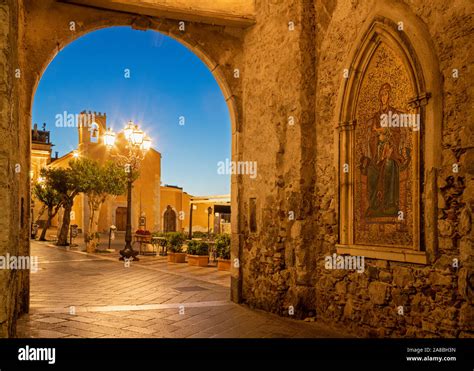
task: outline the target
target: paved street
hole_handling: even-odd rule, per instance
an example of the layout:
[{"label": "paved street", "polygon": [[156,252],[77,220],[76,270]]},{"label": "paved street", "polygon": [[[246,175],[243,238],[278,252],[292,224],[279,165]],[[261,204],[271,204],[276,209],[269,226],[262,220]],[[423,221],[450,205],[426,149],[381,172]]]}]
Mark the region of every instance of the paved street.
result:
[{"label": "paved street", "polygon": [[137,337],[177,338],[246,337],[342,337],[341,333],[316,322],[307,322],[288,319],[260,311],[256,311],[229,301],[229,272],[218,272],[215,267],[190,267],[186,264],[168,264],[165,257],[140,257],[140,262],[132,262],[129,268],[118,262],[116,253],[104,254],[92,254],[56,247],[47,243],[32,242],[31,254],[39,257],[39,271],[31,274],[31,305],[30,314],[19,319],[18,337],[70,338],[75,337],[97,338],[110,337],[132,338]]}]

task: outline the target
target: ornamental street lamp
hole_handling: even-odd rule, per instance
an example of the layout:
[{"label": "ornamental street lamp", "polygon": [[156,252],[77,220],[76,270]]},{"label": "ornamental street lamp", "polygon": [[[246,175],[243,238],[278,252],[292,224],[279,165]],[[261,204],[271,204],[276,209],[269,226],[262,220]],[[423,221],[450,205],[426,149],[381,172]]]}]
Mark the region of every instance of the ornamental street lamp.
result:
[{"label": "ornamental street lamp", "polygon": [[[137,257],[138,251],[133,250],[131,243],[132,241],[131,220],[132,188],[134,180],[133,175],[135,171],[138,171],[141,162],[144,158],[146,154],[151,147],[151,139],[130,120],[123,130],[123,134],[125,141],[126,155],[119,153],[112,155],[125,169],[128,174],[127,187],[127,219],[126,226],[125,245],[124,249],[120,251],[121,256],[120,260],[133,258],[134,261],[139,260]],[[109,128],[104,135],[104,143],[110,151],[115,145],[116,134]]]}]

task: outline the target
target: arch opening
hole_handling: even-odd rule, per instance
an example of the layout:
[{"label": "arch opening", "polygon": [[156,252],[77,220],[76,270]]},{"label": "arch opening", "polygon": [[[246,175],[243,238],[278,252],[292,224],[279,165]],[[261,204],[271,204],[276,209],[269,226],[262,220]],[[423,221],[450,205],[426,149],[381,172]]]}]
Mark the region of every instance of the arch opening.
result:
[{"label": "arch opening", "polygon": [[[181,213],[187,214],[190,208],[184,207],[184,201],[186,197],[181,190],[182,201],[172,207],[168,205],[171,210],[167,209],[162,216],[160,203],[154,207],[149,208],[149,204],[145,200],[150,189],[142,185],[137,188],[138,194],[134,194],[134,198],[140,200],[139,205],[132,205],[132,212],[137,215],[137,220],[134,224],[137,229],[143,227],[146,229],[158,228],[155,232],[170,232],[174,231],[185,232],[186,220],[181,221]],[[78,150],[74,153],[85,154],[95,145],[103,147],[103,138],[109,126],[107,122],[108,118],[105,113],[97,112],[93,112],[94,116],[93,124],[95,124],[93,128],[78,128],[79,132],[79,138],[89,136],[87,143],[79,143]],[[104,223],[99,222],[99,226],[109,226],[115,224],[116,230],[115,238],[120,237],[120,233],[126,226],[126,208],[123,200],[117,200],[114,204],[101,209],[99,215],[99,219],[103,217],[106,219]],[[219,86],[223,95],[227,107],[233,107],[227,113],[229,124],[233,127],[236,120],[235,116],[234,101],[230,94],[230,90],[226,82],[220,69],[215,69],[216,63],[211,62],[211,58],[206,56],[204,61],[201,60],[211,71]],[[75,216],[70,224],[78,224],[78,220],[86,220],[89,215],[86,209],[87,202],[87,198],[83,197],[79,204],[81,212],[74,211]],[[43,66],[40,74],[36,77],[32,91],[32,102],[37,93],[40,79],[45,71],[47,66]],[[151,193],[156,192],[161,185],[160,179],[153,175],[151,180],[154,185],[151,190]],[[62,157],[56,157],[53,162],[69,162],[74,156],[73,152]],[[104,27],[93,27],[87,32],[82,32],[83,36]],[[150,219],[150,211],[157,215],[153,222]],[[57,53],[55,51],[49,59],[48,64],[55,58]],[[105,152],[103,149],[95,151],[97,155],[101,155]],[[82,223],[84,227],[79,229],[79,234],[86,228],[85,223]],[[194,46],[190,48],[193,53],[198,47]],[[161,155],[156,157],[156,161],[161,161]],[[205,55],[204,52],[198,52],[201,56]],[[230,197],[226,202],[230,204]],[[195,214],[195,221],[199,219]],[[159,195],[157,200],[162,200]],[[232,143],[233,138],[229,136]],[[86,113],[82,111],[80,115]],[[143,212],[146,208],[148,212]],[[170,213],[174,214],[170,218]],[[33,102],[31,106],[33,110]],[[228,279],[230,282],[230,275]],[[69,40],[70,43],[74,42]]]}]

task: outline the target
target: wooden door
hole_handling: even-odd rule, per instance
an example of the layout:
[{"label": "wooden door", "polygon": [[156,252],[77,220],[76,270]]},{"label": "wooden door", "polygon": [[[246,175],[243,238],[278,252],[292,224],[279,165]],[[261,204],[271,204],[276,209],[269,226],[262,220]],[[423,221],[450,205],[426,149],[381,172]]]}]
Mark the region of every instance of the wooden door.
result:
[{"label": "wooden door", "polygon": [[125,231],[126,229],[127,215],[127,208],[125,207],[117,207],[116,212],[115,220],[116,222],[116,226],[118,231]]}]

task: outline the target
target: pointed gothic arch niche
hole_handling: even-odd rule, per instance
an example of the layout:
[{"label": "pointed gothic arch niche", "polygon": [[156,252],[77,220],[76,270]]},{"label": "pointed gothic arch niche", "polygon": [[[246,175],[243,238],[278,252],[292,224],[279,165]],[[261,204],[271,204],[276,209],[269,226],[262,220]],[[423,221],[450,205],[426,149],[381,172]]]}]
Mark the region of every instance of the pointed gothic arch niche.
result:
[{"label": "pointed gothic arch niche", "polygon": [[[427,123],[427,106],[430,102],[431,93],[427,91],[423,69],[406,33],[400,31],[397,24],[381,16],[374,18],[355,51],[350,65],[349,76],[344,85],[339,114],[339,236],[338,253],[367,256],[365,257],[426,264],[427,260],[425,227],[434,215],[432,209],[427,215],[422,201],[425,151],[426,147],[425,130],[440,130],[433,121]],[[427,238],[432,242],[435,236],[431,235]],[[428,228],[430,235],[435,230]]]}]

